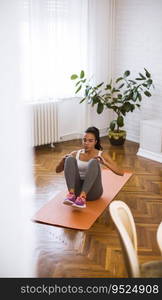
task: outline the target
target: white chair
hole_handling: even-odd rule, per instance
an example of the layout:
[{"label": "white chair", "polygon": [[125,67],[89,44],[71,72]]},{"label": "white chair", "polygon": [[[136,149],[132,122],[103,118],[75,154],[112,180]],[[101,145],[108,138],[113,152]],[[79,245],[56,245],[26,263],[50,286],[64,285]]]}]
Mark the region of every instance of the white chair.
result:
[{"label": "white chair", "polygon": [[[126,269],[128,274],[128,277],[132,278],[141,277],[153,278],[153,277],[157,278],[162,277],[162,260],[158,261],[151,261],[143,264],[139,264],[137,252],[137,235],[136,228],[133,216],[130,209],[127,204],[119,200],[115,200],[110,203],[109,208],[110,215],[119,235],[120,240]],[[162,242],[161,244],[162,238],[161,234],[162,226],[161,222],[158,228],[157,235],[158,246],[160,242],[159,248],[162,250]]]},{"label": "white chair", "polygon": [[158,227],[157,232],[157,242],[162,256],[162,222],[161,222]]}]

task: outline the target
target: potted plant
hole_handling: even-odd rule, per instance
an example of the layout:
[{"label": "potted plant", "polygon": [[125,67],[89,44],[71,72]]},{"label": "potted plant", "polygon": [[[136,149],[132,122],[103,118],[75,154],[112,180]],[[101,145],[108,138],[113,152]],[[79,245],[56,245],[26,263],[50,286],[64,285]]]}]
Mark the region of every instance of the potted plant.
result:
[{"label": "potted plant", "polygon": [[91,84],[91,79],[87,79],[85,76],[85,72],[82,70],[79,75],[75,74],[71,75],[70,79],[75,81],[75,95],[82,89],[84,90],[84,95],[79,103],[82,103],[87,100],[88,104],[92,104],[92,107],[97,106],[97,113],[101,114],[105,108],[111,109],[115,112],[116,118],[110,122],[108,136],[111,144],[116,145],[121,145],[124,143],[126,136],[126,131],[121,129],[124,125],[124,119],[127,113],[132,112],[137,108],[140,108],[143,96],[151,97],[150,88],[154,87],[150,72],[144,67],[144,74],[140,73],[138,77],[134,79],[130,78],[130,71],[126,70],[123,75],[114,80],[112,80],[108,83],[102,82],[96,85]]}]

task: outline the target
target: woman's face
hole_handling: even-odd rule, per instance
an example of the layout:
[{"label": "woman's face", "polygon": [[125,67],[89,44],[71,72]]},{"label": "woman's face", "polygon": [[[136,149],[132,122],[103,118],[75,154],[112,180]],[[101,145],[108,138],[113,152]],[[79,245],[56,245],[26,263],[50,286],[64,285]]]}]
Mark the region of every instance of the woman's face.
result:
[{"label": "woman's face", "polygon": [[94,134],[90,133],[85,133],[83,137],[82,142],[84,149],[87,151],[93,150],[95,147],[96,142],[97,142],[95,138]]}]

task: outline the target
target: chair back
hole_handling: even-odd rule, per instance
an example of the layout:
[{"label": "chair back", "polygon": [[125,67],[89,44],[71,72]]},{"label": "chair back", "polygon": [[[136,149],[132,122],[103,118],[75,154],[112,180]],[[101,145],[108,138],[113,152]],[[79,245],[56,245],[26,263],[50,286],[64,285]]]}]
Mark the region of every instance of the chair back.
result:
[{"label": "chair back", "polygon": [[115,200],[110,203],[109,208],[110,215],[119,235],[119,237],[123,253],[124,260],[127,272],[129,277],[131,278],[140,277],[140,268],[137,253],[137,236],[135,224],[132,214],[129,207],[128,208],[127,204],[122,201],[118,200]]},{"label": "chair back", "polygon": [[162,222],[161,222],[158,227],[157,232],[157,236],[156,234],[158,246],[162,256]]}]

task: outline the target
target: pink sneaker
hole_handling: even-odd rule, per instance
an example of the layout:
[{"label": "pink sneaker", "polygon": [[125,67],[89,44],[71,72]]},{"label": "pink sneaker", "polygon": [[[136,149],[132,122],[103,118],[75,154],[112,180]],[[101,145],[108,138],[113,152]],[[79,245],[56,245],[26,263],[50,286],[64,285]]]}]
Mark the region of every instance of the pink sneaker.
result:
[{"label": "pink sneaker", "polygon": [[75,203],[71,206],[73,207],[82,208],[86,208],[86,201],[84,197],[82,197],[78,196],[76,199]]},{"label": "pink sneaker", "polygon": [[74,204],[75,200],[76,202],[76,197],[74,193],[70,192],[69,192],[63,202],[65,204]]}]

